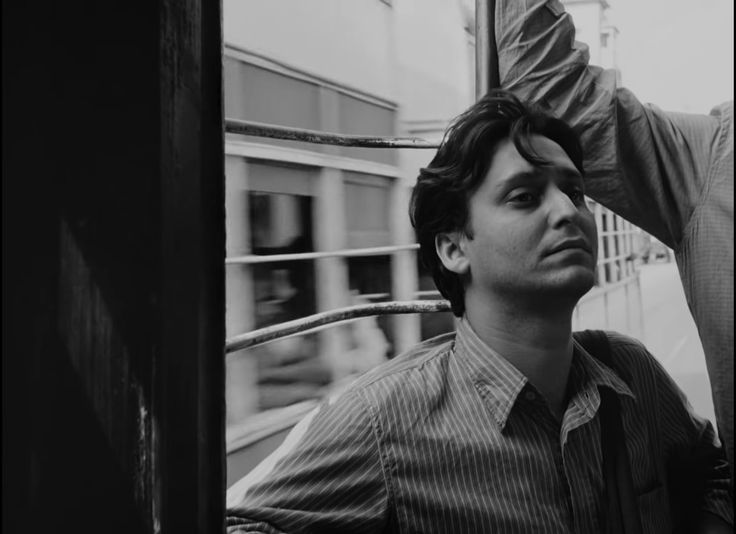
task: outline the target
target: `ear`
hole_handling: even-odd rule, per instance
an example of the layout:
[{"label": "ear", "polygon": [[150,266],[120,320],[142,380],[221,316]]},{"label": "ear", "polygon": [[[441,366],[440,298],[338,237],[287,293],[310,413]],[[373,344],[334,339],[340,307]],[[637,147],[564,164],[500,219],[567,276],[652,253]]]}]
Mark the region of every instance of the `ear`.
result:
[{"label": "ear", "polygon": [[435,238],[435,248],[438,256],[445,267],[449,270],[459,275],[463,275],[468,273],[470,268],[470,262],[464,250],[464,243],[465,237],[461,231],[456,231],[437,234]]}]

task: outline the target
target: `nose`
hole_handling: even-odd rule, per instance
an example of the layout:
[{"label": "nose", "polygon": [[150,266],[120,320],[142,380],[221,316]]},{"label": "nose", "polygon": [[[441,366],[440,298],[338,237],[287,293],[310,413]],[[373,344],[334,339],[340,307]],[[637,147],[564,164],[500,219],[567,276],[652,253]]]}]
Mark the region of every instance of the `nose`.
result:
[{"label": "nose", "polygon": [[550,189],[548,196],[547,194],[549,204],[548,209],[548,214],[551,226],[556,227],[575,222],[580,215],[579,207],[565,192],[561,191],[558,187],[553,185]]}]

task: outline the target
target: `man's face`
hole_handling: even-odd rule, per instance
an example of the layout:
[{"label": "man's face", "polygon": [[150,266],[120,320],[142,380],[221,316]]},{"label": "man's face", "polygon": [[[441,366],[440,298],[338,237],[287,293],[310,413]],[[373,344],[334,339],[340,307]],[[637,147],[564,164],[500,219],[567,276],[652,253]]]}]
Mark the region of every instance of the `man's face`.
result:
[{"label": "man's face", "polygon": [[505,140],[498,146],[485,179],[469,201],[469,223],[467,235],[459,235],[459,266],[468,276],[466,280],[466,296],[474,290],[493,298],[506,295],[512,298],[526,296],[579,298],[593,286],[597,252],[597,236],[594,218],[585,201],[582,176],[561,147],[547,138],[537,135],[532,137],[532,147],[549,165],[536,167],[520,155],[511,140]]}]

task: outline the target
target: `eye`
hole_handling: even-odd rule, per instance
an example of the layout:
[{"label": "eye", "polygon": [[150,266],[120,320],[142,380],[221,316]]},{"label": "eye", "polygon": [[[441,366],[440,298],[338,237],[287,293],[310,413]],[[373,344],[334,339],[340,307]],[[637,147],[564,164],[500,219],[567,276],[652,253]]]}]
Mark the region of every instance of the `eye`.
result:
[{"label": "eye", "polygon": [[508,201],[513,204],[519,204],[523,205],[527,204],[531,204],[538,201],[539,197],[539,194],[533,191],[525,190],[518,190],[513,192],[508,196]]}]

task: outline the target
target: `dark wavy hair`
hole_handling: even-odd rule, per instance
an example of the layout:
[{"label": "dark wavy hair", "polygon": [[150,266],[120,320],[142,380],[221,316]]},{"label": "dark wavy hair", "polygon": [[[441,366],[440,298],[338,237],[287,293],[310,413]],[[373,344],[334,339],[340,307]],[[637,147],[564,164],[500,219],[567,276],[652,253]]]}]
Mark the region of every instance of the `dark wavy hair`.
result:
[{"label": "dark wavy hair", "polygon": [[523,102],[512,93],[504,90],[492,90],[455,119],[447,129],[435,156],[427,167],[421,169],[411,196],[409,214],[419,242],[421,260],[430,272],[440,293],[450,301],[454,315],[460,317],[465,311],[463,281],[460,276],[446,269],[436,253],[435,236],[441,233],[461,230],[472,239],[472,229],[468,227],[468,201],[482,183],[489,169],[495,150],[502,140],[511,139],[521,156],[534,165],[549,164],[535,152],[531,145],[531,136],[536,134],[550,139],[562,148],[580,173],[584,175],[582,150],[578,136],[568,124],[533,104]]}]

